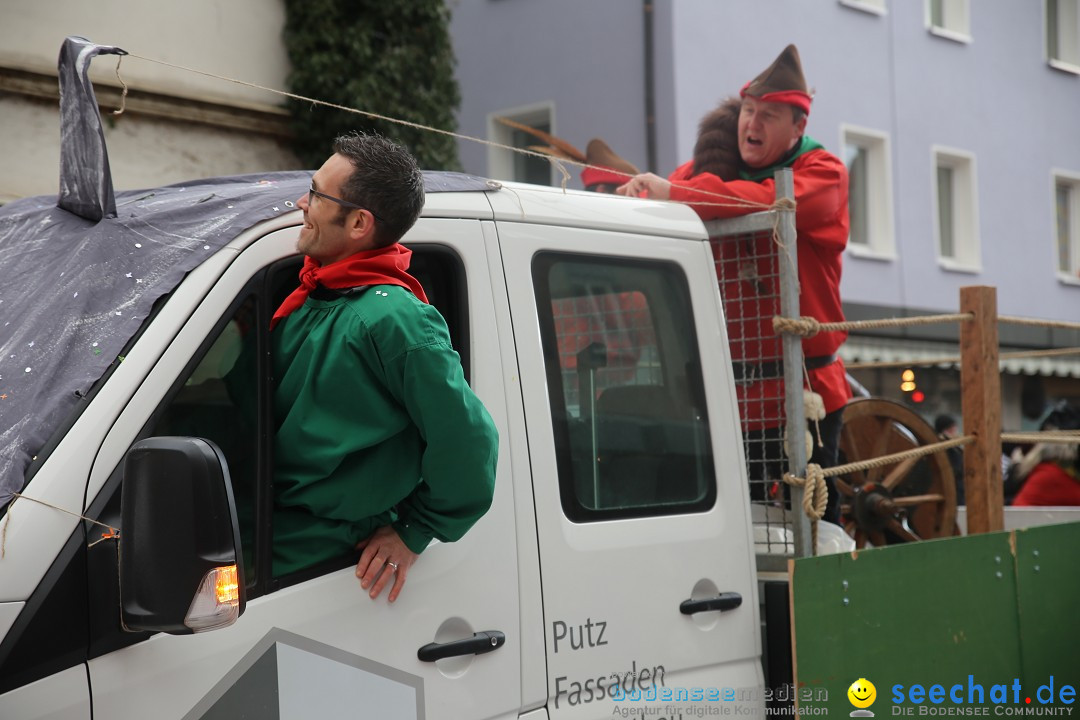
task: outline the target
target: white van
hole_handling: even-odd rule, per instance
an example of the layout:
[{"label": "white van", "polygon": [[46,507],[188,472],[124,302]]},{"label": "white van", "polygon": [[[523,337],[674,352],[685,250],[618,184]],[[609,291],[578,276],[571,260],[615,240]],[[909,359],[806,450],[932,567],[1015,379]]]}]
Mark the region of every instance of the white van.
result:
[{"label": "white van", "polygon": [[[415,564],[398,602],[372,601],[358,584],[350,557],[282,578],[270,576],[273,424],[267,336],[269,314],[296,282],[301,213],[289,206],[306,187],[306,175],[296,173],[188,184],[116,196],[120,217],[82,226],[118,243],[138,231],[124,258],[152,247],[182,245],[194,269],[127,327],[130,336],[104,355],[105,372],[67,406],[18,478],[30,478],[0,521],[0,718],[299,717],[460,718],[604,718],[631,710],[633,691],[677,698],[695,689],[763,689],[758,599],[746,477],[724,322],[706,230],[691,209],[671,204],[429,173],[425,213],[404,240],[414,253],[413,270],[446,318],[469,381],[496,421],[501,444],[493,507],[460,542],[431,545]],[[17,242],[39,252],[25,227],[46,227],[61,214],[49,198],[31,198],[0,209],[0,248],[7,257]],[[28,318],[4,315],[0,380],[32,385],[26,335],[10,331]],[[0,313],[19,292],[68,298],[72,287],[40,266],[43,282],[0,285]],[[267,219],[210,244],[244,202],[257,204]],[[259,410],[246,416],[224,386],[239,371]],[[206,209],[201,223],[169,226],[169,203]],[[260,350],[249,369],[237,368],[240,343],[254,341]],[[62,351],[94,353],[89,342]],[[90,239],[73,237],[72,252]],[[18,212],[30,225],[8,222]]]}]

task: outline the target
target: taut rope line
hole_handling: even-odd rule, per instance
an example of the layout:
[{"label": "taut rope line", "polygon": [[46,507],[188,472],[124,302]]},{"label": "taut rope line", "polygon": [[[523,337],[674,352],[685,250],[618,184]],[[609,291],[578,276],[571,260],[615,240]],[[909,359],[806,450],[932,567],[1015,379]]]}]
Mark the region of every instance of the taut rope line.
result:
[{"label": "taut rope line", "polygon": [[[272,93],[300,101],[331,108],[393,123],[420,130],[439,134],[541,159],[553,163],[563,175],[563,188],[569,175],[563,166],[564,162],[578,167],[608,171],[630,179],[633,175],[608,168],[550,155],[422,124],[320,100],[238,79],[228,77],[128,52],[130,57],[214,79],[232,83]],[[782,205],[759,203],[704,190],[694,190],[701,195],[719,198],[725,201],[717,203],[695,202],[691,204],[724,207],[751,208],[765,211],[776,208],[780,209]],[[116,71],[119,78],[119,63]]]},{"label": "taut rope line", "polygon": [[817,468],[815,472],[820,471],[824,478],[836,476],[894,464],[910,458],[918,458],[933,454],[951,448],[965,445],[974,441],[975,437],[970,435],[935,443],[913,449],[866,460],[825,468],[812,463],[807,465],[807,473],[810,477],[812,467]]},{"label": "taut rope line", "polygon": [[1023,444],[1036,443],[1067,444],[1080,444],[1080,430],[1065,431],[1059,430],[1051,431],[1029,432],[1001,433],[1001,440],[1005,442],[1014,442]]},{"label": "taut rope line", "polygon": [[[812,552],[816,555],[818,521],[823,517],[827,502],[827,489],[825,478],[896,464],[910,458],[918,458],[937,453],[943,450],[968,444],[975,440],[975,436],[964,436],[901,452],[857,462],[825,468],[815,463],[808,463],[806,467],[806,478],[801,478],[790,473],[783,474],[783,481],[791,486],[803,488],[803,510],[811,521]],[[1080,441],[1079,436],[1071,438],[1074,443]]]},{"label": "taut rope line", "polygon": [[36,498],[18,493],[14,493],[8,507],[7,513],[4,519],[4,526],[2,531],[0,531],[0,559],[4,559],[6,547],[6,538],[7,530],[16,500],[25,499],[67,514],[102,527],[110,531],[106,534],[103,534],[103,538],[118,537],[119,533],[117,529],[113,527],[83,515]]},{"label": "taut rope line", "polygon": [[[820,332],[829,332],[833,331],[913,326],[972,320],[975,316],[971,313],[956,313],[925,316],[917,316],[902,318],[887,318],[857,321],[822,323],[809,316],[797,318],[773,317],[773,328],[776,333],[789,333],[811,338]],[[1003,323],[1052,328],[1080,330],[1080,322],[1057,321],[1011,316],[998,316],[997,321]]]},{"label": "taut rope line", "polygon": [[1002,323],[1044,327],[1051,328],[1080,330],[1080,322],[1058,321],[1041,320],[1036,318],[1029,318],[1013,316],[998,316],[998,322]]},{"label": "taut rope line", "polygon": [[958,313],[927,316],[921,316],[826,323],[821,322],[812,317],[789,318],[778,316],[773,317],[773,328],[776,333],[790,333],[805,337],[812,337],[820,332],[844,331],[848,330],[925,325],[972,320],[975,316],[971,313]]},{"label": "taut rope line", "polygon": [[[800,478],[785,472],[784,482],[796,487],[804,488],[803,508],[808,517],[812,519],[812,531],[814,535],[814,546],[816,550],[816,523],[823,516],[825,507],[823,501],[826,496],[818,487],[823,487],[825,478],[896,464],[907,459],[924,457],[954,447],[958,447],[969,444],[975,440],[974,436],[967,435],[892,454],[857,462],[826,468],[814,463],[807,464],[805,478]],[[1034,443],[1076,444],[1080,443],[1080,430],[1019,433],[1003,433],[999,436],[1003,442]],[[811,507],[816,500],[816,505]]]}]

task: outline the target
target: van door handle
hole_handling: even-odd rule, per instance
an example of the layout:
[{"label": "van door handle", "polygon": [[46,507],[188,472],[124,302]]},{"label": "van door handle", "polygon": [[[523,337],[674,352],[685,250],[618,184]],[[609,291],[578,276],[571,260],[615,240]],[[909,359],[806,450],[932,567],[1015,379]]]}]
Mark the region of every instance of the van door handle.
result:
[{"label": "van door handle", "polygon": [[502,646],[505,642],[505,636],[503,632],[491,630],[474,633],[473,637],[445,643],[430,643],[420,648],[417,653],[418,660],[425,662],[431,662],[450,657],[472,654],[482,654],[490,652]]},{"label": "van door handle", "polygon": [[696,600],[691,599],[685,600],[680,604],[680,612],[685,615],[692,615],[701,612],[734,610],[742,604],[742,596],[736,592],[724,592],[717,596]]}]

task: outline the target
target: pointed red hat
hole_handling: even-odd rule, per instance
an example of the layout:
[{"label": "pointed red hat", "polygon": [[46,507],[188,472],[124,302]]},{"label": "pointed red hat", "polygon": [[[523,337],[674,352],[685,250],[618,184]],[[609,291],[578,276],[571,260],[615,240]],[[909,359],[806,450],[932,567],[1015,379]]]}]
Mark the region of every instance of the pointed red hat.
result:
[{"label": "pointed red hat", "polygon": [[804,76],[798,51],[794,44],[789,44],[769,67],[743,87],[740,92],[740,96],[750,96],[763,101],[787,104],[800,108],[804,112],[809,113],[812,98],[808,91],[807,84]]}]

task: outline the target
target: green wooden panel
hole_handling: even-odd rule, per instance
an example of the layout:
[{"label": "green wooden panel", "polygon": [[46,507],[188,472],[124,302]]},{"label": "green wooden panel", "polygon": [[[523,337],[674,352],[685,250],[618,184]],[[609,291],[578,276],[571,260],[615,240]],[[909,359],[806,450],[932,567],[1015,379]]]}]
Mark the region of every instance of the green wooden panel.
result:
[{"label": "green wooden panel", "polygon": [[847,688],[861,677],[875,684],[878,699],[870,709],[879,718],[892,712],[894,686],[967,684],[969,674],[988,692],[992,684],[1010,682],[1021,673],[1015,570],[1007,532],[923,542],[795,561],[793,576],[793,601],[797,684],[812,690],[827,688],[828,715],[846,717],[854,709],[847,697]]},{"label": "green wooden panel", "polygon": [[1033,692],[1053,675],[1057,689],[1064,683],[1080,689],[1080,522],[1063,525],[1045,526],[1016,531],[1015,535],[1019,614],[1024,689]]},{"label": "green wooden panel", "polygon": [[[1075,710],[1080,704],[1073,696],[1060,697],[1063,686],[1080,687],[1080,523],[924,542],[795,561],[792,584],[797,682],[802,692],[827,692],[828,701],[804,703],[808,708],[826,707],[829,715],[848,716],[854,708],[847,698],[847,688],[861,677],[876,685],[877,699],[869,709],[878,717],[932,717],[957,708],[948,696],[954,685],[967,706],[970,687],[974,705],[987,705],[988,716],[1004,717],[1028,713],[1039,715],[1052,708],[1042,707],[1052,675],[1055,695],[1051,705]],[[913,703],[909,694],[913,685],[944,687],[944,701]],[[902,686],[903,702],[894,703],[896,685]]]}]

